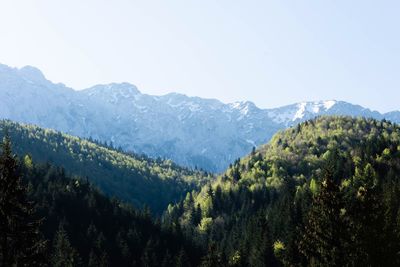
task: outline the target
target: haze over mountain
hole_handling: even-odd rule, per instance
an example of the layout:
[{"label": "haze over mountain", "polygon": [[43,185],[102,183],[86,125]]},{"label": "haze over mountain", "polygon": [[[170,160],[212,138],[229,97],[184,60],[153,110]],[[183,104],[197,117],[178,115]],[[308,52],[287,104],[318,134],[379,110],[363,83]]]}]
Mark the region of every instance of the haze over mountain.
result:
[{"label": "haze over mountain", "polygon": [[400,110],[383,114],[354,104],[335,100],[299,103],[277,108],[261,109],[251,102],[238,102],[225,104],[217,100],[191,97],[175,93],[159,96],[143,94],[134,85],[127,83],[115,83],[94,86],[85,90],[77,91],[62,84],[55,84],[45,78],[41,71],[33,67],[28,66],[18,69],[0,65],[0,118],[10,119],[19,122],[35,124],[42,127],[54,129],[74,135],[108,142],[127,151],[146,154],[152,157],[162,157],[169,158],[182,165],[193,167],[197,166],[207,170],[220,172],[236,159],[249,153],[253,147],[267,142],[278,131],[308,119],[323,115],[345,115],[370,117],[378,119],[387,119],[400,123]]}]

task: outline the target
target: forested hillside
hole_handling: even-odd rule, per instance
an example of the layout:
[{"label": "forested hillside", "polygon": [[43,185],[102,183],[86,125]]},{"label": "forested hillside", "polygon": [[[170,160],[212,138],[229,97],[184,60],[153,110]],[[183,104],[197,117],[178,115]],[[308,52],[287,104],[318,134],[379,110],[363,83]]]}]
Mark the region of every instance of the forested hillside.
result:
[{"label": "forested hillside", "polygon": [[390,122],[370,119],[342,117],[320,117],[276,134],[270,143],[253,152],[248,157],[237,161],[215,181],[205,186],[198,192],[188,193],[185,200],[178,204],[169,206],[164,218],[166,224],[179,225],[187,236],[193,237],[196,243],[209,252],[202,258],[204,266],[396,266],[400,263],[400,128]]},{"label": "forested hillside", "polygon": [[[343,117],[320,117],[276,134],[270,143],[254,151],[247,157],[237,161],[222,175],[204,185],[201,189],[191,191],[183,201],[169,205],[161,220],[152,218],[147,208],[141,211],[117,199],[111,199],[101,194],[84,178],[69,175],[64,169],[47,164],[36,165],[30,156],[22,156],[17,173],[13,171],[14,164],[7,146],[3,145],[0,158],[0,213],[0,234],[11,236],[0,240],[0,259],[5,262],[14,260],[4,241],[9,241],[13,249],[21,247],[21,252],[15,254],[15,260],[40,263],[46,262],[53,266],[400,266],[400,127],[390,122],[370,119]],[[63,138],[63,147],[72,149],[58,155],[79,155],[72,144],[80,145],[86,142],[108,157],[114,153],[124,158],[129,156],[84,140],[68,143],[73,137]],[[57,135],[38,129],[41,138],[16,139],[16,149],[29,139],[34,143],[29,145],[43,153],[49,149],[39,150],[45,144],[57,144],[61,142],[48,142]],[[12,134],[28,131],[22,137],[39,134],[28,127],[4,122]],[[17,177],[22,177],[30,202],[25,201],[19,186],[15,186],[9,181],[18,181]],[[38,226],[40,233],[31,229]],[[30,241],[21,245],[20,240]],[[13,223],[6,222],[4,218],[10,219]],[[10,209],[8,202],[16,207]]]},{"label": "forested hillside", "polygon": [[69,177],[62,168],[52,166],[48,164],[42,165],[35,165],[28,156],[18,163],[11,150],[10,140],[6,138],[1,145],[0,158],[0,266],[44,266],[67,267],[92,266],[100,267],[111,266],[183,266],[198,265],[200,253],[190,240],[185,239],[179,229],[163,228],[160,223],[154,220],[147,209],[140,211],[116,199],[109,199],[100,193],[84,179],[77,177]]},{"label": "forested hillside", "polygon": [[49,263],[55,266],[70,266],[62,264],[72,263],[72,266],[165,266],[172,266],[182,261],[182,266],[189,264],[195,264],[198,260],[200,255],[190,241],[186,241],[182,234],[172,229],[163,229],[159,223],[154,222],[149,212],[136,210],[116,199],[111,200],[100,193],[84,180],[66,176],[63,169],[48,165],[37,166],[28,164],[23,170],[25,181],[29,183],[30,193],[30,198],[36,202],[37,216],[44,219],[41,226],[44,237],[48,241],[45,254],[49,256]]},{"label": "forested hillside", "polygon": [[[56,166],[62,166],[68,174],[85,177],[109,196],[115,196],[122,200],[130,202],[139,207],[145,205],[149,206],[154,213],[161,213],[169,204],[179,200],[187,193],[211,177],[206,173],[180,167],[168,160],[155,160],[142,156],[123,153],[109,147],[87,140],[68,135],[52,130],[44,129],[34,126],[14,123],[10,121],[0,121],[0,129],[5,129],[10,135],[15,153],[21,157],[28,155],[36,162],[49,163]],[[0,138],[3,138],[4,131],[0,131]]]}]

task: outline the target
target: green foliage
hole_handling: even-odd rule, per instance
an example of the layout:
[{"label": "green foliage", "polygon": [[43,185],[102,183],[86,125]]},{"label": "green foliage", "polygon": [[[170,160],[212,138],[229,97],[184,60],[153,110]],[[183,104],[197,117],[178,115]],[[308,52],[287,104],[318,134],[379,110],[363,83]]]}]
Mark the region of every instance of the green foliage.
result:
[{"label": "green foliage", "polygon": [[[202,182],[208,179],[204,173],[198,173],[176,167],[169,161],[154,161],[141,157],[124,154],[94,143],[55,133],[9,123],[18,141],[16,146],[22,159],[20,171],[24,178],[24,186],[29,188],[29,198],[35,201],[38,216],[46,218],[40,228],[47,240],[54,240],[54,249],[47,248],[48,255],[52,255],[53,263],[60,262],[68,266],[73,258],[74,265],[95,266],[342,266],[400,266],[400,128],[390,122],[359,118],[337,117],[322,117],[304,123],[277,134],[270,143],[253,152],[247,157],[237,161],[222,175],[196,190],[196,182],[190,182],[198,176]],[[89,178],[99,185],[107,181],[109,195],[121,190],[127,194],[126,200],[136,203],[150,203],[153,207],[160,207],[156,198],[162,198],[161,204],[178,198],[182,201],[168,205],[161,222],[152,220],[149,209],[138,211],[121,201],[103,196],[87,180],[69,175],[80,171],[86,174],[91,170],[95,175]],[[35,165],[35,157],[41,160],[40,151],[58,165],[64,160],[69,172],[51,165]],[[173,185],[182,186],[170,196]],[[17,166],[13,160],[8,166]]]},{"label": "green foliage", "polygon": [[38,165],[34,163],[29,168],[22,163],[19,168],[24,178],[24,183],[30,187],[29,198],[34,200],[38,215],[45,218],[40,228],[44,236],[52,246],[48,247],[45,253],[48,257],[52,266],[116,266],[160,266],[164,258],[171,262],[183,251],[188,262],[195,265],[200,261],[199,251],[192,245],[191,241],[185,238],[177,227],[163,227],[151,217],[146,209],[142,211],[134,209],[131,205],[116,199],[111,199],[103,195],[86,180],[76,177],[69,177],[63,169],[48,164],[44,165]]},{"label": "green foliage", "polygon": [[319,189],[317,183],[315,179],[311,179],[309,189],[310,187],[310,190],[313,194],[314,195],[318,193]]},{"label": "green foliage", "polygon": [[[333,177],[334,168],[325,169],[324,177],[319,194],[314,198],[311,209],[308,215],[303,235],[300,242],[300,250],[312,266],[343,266],[347,264],[351,265],[350,248],[348,238],[352,235],[349,231],[350,228],[346,219],[346,212],[339,187],[335,182],[335,177]],[[329,162],[326,164],[331,164],[334,162]]]},{"label": "green foliage", "polygon": [[[274,136],[270,143],[253,152],[247,157],[235,162],[226,172],[191,195],[193,200],[170,206],[164,216],[164,223],[178,222],[184,233],[189,233],[205,252],[212,243],[214,255],[218,255],[220,261],[232,266],[282,266],[399,266],[400,244],[400,127],[387,121],[378,121],[371,119],[343,117],[321,117],[281,132]],[[196,220],[184,220],[196,206],[202,211],[201,218]]]},{"label": "green foliage", "polygon": [[27,195],[27,186],[22,184],[21,178],[18,172],[18,164],[16,159],[11,150],[11,142],[7,134],[1,144],[0,165],[0,266],[41,266],[45,261],[44,256],[45,242],[43,241],[39,232],[40,221],[36,216],[33,203],[28,200]]},{"label": "green foliage", "polygon": [[55,235],[54,242],[54,250],[52,260],[52,266],[57,267],[71,267],[78,266],[80,262],[79,257],[75,249],[71,245],[69,241],[68,236],[64,229],[61,223],[59,228]]},{"label": "green foliage", "polygon": [[105,193],[131,203],[138,207],[149,206],[154,213],[159,214],[171,203],[178,201],[188,192],[196,188],[212,177],[201,171],[194,171],[174,165],[170,160],[150,159],[144,156],[124,153],[113,148],[102,145],[93,141],[82,139],[55,131],[30,125],[19,124],[8,121],[0,121],[0,128],[7,128],[13,141],[13,149],[19,157],[24,157],[25,165],[29,166],[32,161],[44,163],[48,162],[57,166],[61,166],[71,175],[86,177]]}]

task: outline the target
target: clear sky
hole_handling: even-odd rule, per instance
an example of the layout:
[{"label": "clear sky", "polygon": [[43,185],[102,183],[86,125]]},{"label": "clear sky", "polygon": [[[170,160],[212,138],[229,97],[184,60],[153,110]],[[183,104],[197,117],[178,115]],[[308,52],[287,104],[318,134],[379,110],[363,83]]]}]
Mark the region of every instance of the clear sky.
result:
[{"label": "clear sky", "polygon": [[251,100],[261,107],[274,107],[301,101],[333,99],[349,101],[381,111],[400,110],[400,1],[372,0],[278,0],[274,1],[232,0],[145,0],[141,1],[129,0],[0,0],[0,63],[16,67],[32,65],[41,69],[50,80],[63,83],[76,89],[82,89],[100,83],[127,81],[137,85],[142,92],[152,94],[162,94],[174,91],[189,95],[220,99],[225,102],[241,100]]}]

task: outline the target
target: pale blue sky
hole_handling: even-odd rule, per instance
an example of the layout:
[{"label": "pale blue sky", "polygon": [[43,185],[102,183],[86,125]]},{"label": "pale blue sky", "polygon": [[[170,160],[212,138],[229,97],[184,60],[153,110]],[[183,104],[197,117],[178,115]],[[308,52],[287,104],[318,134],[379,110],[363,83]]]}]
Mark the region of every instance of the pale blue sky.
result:
[{"label": "pale blue sky", "polygon": [[258,106],[266,108],[308,100],[337,99],[360,104],[381,111],[400,110],[400,1],[338,0],[254,1],[212,0],[162,0],[158,1],[110,0],[0,0],[0,63],[18,67],[30,64],[41,69],[50,80],[80,89],[99,83],[127,81],[137,85],[142,92],[152,94],[162,94],[174,91],[194,96],[217,98],[225,102],[244,100],[254,101]]}]

